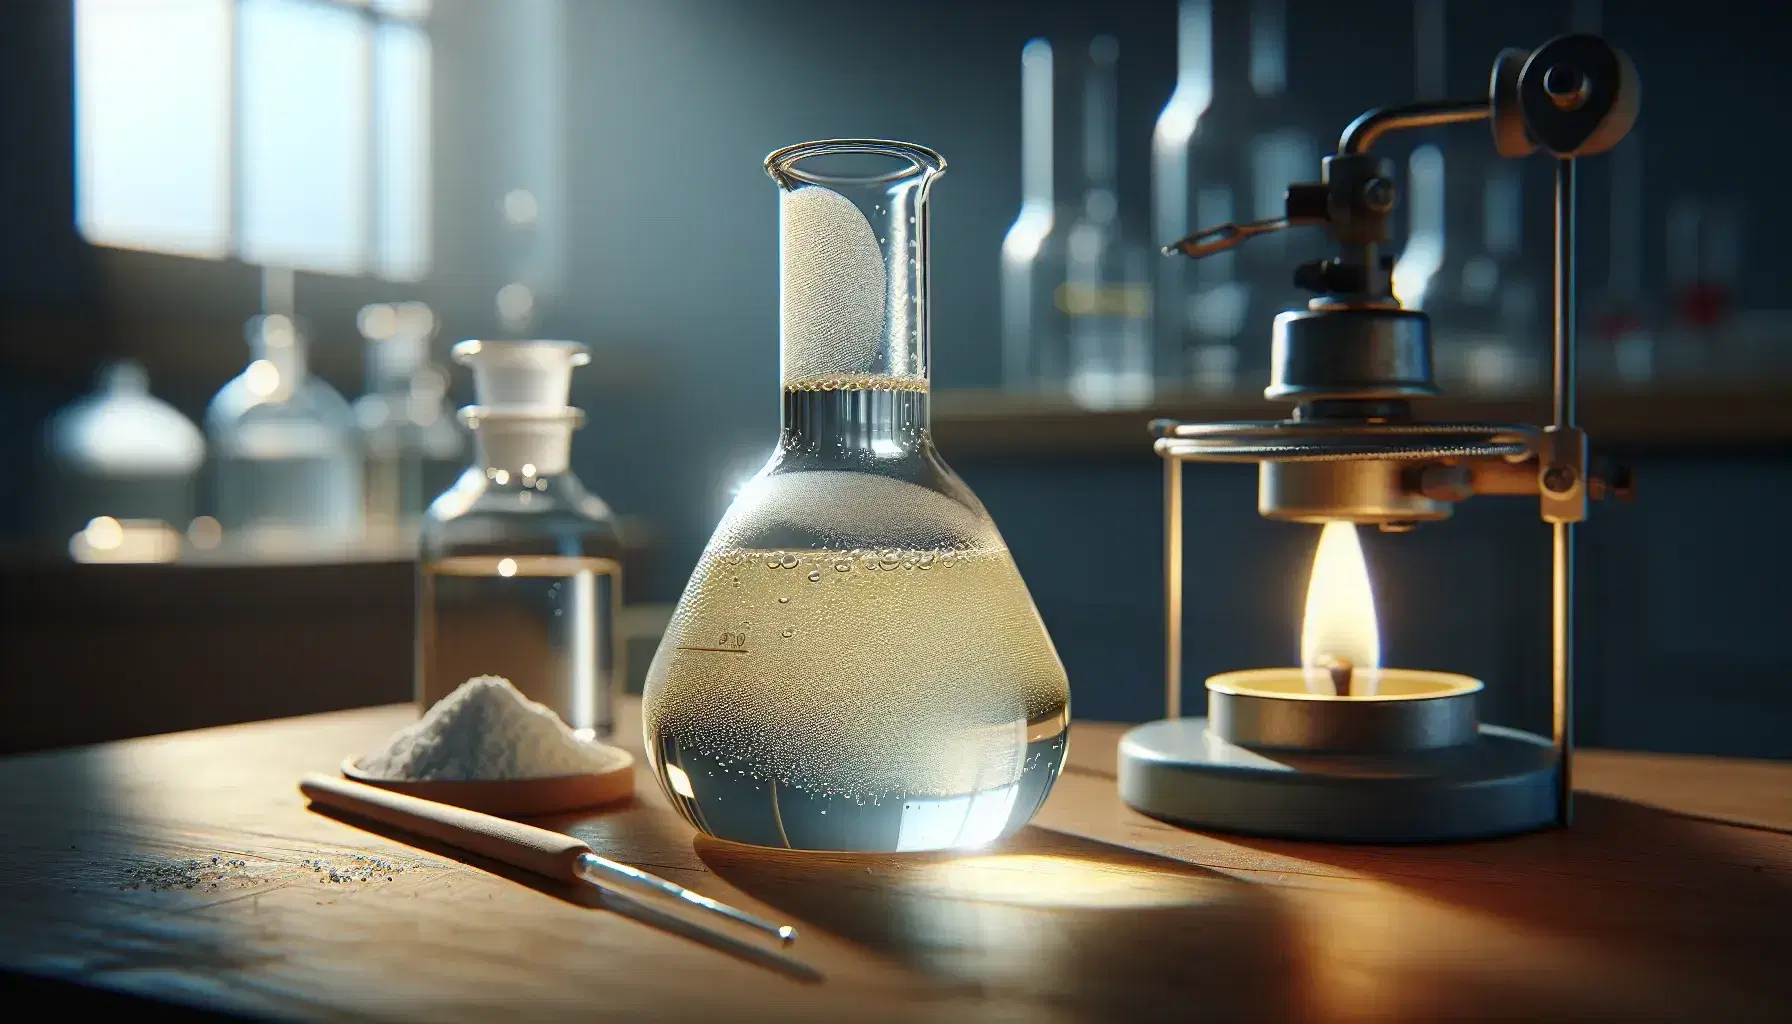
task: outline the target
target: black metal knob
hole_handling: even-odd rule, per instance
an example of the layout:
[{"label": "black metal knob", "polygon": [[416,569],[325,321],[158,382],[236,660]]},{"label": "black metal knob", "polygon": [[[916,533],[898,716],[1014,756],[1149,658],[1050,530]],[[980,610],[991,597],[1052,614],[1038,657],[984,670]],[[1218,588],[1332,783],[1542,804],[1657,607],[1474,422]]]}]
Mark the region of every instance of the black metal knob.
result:
[{"label": "black metal knob", "polygon": [[1361,191],[1361,199],[1364,206],[1374,213],[1385,214],[1393,209],[1397,197],[1396,188],[1390,180],[1380,177],[1374,177],[1364,184]]}]

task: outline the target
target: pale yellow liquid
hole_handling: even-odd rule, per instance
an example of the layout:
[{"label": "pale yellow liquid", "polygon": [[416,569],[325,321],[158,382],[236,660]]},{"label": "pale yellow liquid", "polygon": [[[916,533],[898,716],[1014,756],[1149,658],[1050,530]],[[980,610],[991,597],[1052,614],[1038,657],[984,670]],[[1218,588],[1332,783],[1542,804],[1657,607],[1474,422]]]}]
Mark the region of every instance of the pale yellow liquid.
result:
[{"label": "pale yellow liquid", "polygon": [[1049,790],[1064,756],[1068,717],[1067,678],[1007,550],[722,550],[705,553],[648,674],[644,716],[649,753],[663,787],[684,815],[704,831],[737,841],[810,849],[933,849],[982,843],[1023,825]]}]

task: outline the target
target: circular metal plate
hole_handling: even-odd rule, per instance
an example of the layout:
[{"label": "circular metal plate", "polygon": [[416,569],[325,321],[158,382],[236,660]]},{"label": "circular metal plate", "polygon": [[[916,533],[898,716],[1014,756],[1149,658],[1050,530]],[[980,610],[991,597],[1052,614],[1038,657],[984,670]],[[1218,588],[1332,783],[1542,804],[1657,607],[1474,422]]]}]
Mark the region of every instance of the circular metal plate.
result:
[{"label": "circular metal plate", "polygon": [[1181,423],[1164,426],[1154,448],[1161,457],[1195,461],[1234,462],[1280,461],[1427,460],[1446,458],[1523,458],[1537,449],[1539,430],[1528,425],[1461,423],[1377,423],[1284,420],[1207,423]]},{"label": "circular metal plate", "polygon": [[1134,728],[1121,739],[1117,780],[1123,801],[1151,817],[1197,828],[1303,840],[1388,843],[1445,841],[1492,837],[1543,828],[1556,821],[1556,755],[1548,740],[1522,731],[1483,725],[1475,742],[1443,750],[1392,755],[1331,755],[1255,750],[1230,744],[1211,735],[1204,717],[1153,722]]}]

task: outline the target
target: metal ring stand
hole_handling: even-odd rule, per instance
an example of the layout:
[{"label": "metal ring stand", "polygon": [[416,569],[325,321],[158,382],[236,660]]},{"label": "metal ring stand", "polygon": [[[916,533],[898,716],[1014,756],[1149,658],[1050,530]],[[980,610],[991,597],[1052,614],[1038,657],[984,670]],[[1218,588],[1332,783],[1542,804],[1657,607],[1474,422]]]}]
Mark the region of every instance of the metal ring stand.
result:
[{"label": "metal ring stand", "polygon": [[[1311,314],[1285,314],[1277,322],[1277,372],[1301,379],[1272,384],[1271,395],[1358,400],[1303,406],[1293,419],[1266,422],[1157,423],[1154,449],[1165,461],[1166,718],[1134,729],[1121,742],[1118,784],[1125,802],[1166,820],[1253,834],[1347,841],[1459,840],[1572,823],[1574,524],[1585,518],[1592,481],[1584,434],[1576,427],[1575,158],[1604,151],[1634,123],[1638,90],[1629,58],[1594,36],[1563,36],[1532,52],[1507,51],[1495,62],[1488,98],[1373,111],[1352,124],[1327,160],[1327,182],[1290,187],[1286,224],[1326,223],[1346,255],[1308,276],[1323,279],[1324,290],[1360,293],[1340,301],[1316,300]],[[1472,727],[1472,738],[1440,750],[1411,747],[1340,749],[1335,738],[1357,727],[1341,717],[1313,734],[1328,733],[1328,744],[1265,746],[1227,719],[1181,717],[1183,583],[1182,464],[1186,462],[1258,462],[1266,475],[1278,464],[1534,464],[1541,519],[1552,525],[1552,734],[1549,739],[1485,724]],[[1407,397],[1426,397],[1430,386],[1428,326],[1386,299],[1386,279],[1375,276],[1385,229],[1374,221],[1372,231],[1337,214],[1341,186],[1377,201],[1368,208],[1384,215],[1394,202],[1385,171],[1364,171],[1367,147],[1384,133],[1410,127],[1491,119],[1496,148],[1508,158],[1542,148],[1556,157],[1552,424],[1528,425],[1411,422],[1403,416]],[[1382,371],[1381,390],[1330,381],[1342,340],[1358,338],[1362,330],[1322,330],[1324,315],[1343,310],[1392,324],[1333,378],[1354,382],[1377,376],[1361,372],[1367,360]],[[1209,228],[1170,248],[1199,258],[1253,236]],[[1369,411],[1354,419],[1334,413],[1353,404]],[[1266,517],[1323,518],[1303,508],[1298,515]]]}]

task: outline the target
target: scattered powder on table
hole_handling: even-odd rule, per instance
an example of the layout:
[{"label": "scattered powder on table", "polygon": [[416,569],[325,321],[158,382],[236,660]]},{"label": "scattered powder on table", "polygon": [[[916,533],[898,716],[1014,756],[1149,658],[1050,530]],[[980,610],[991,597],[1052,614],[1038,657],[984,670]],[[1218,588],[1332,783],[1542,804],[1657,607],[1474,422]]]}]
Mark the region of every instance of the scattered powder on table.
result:
[{"label": "scattered powder on table", "polygon": [[625,754],[605,745],[580,740],[552,710],[523,696],[507,679],[483,675],[469,680],[429,709],[420,720],[395,734],[384,749],[361,760],[358,766],[370,775],[384,779],[422,781],[496,781],[597,773],[616,767]]}]

